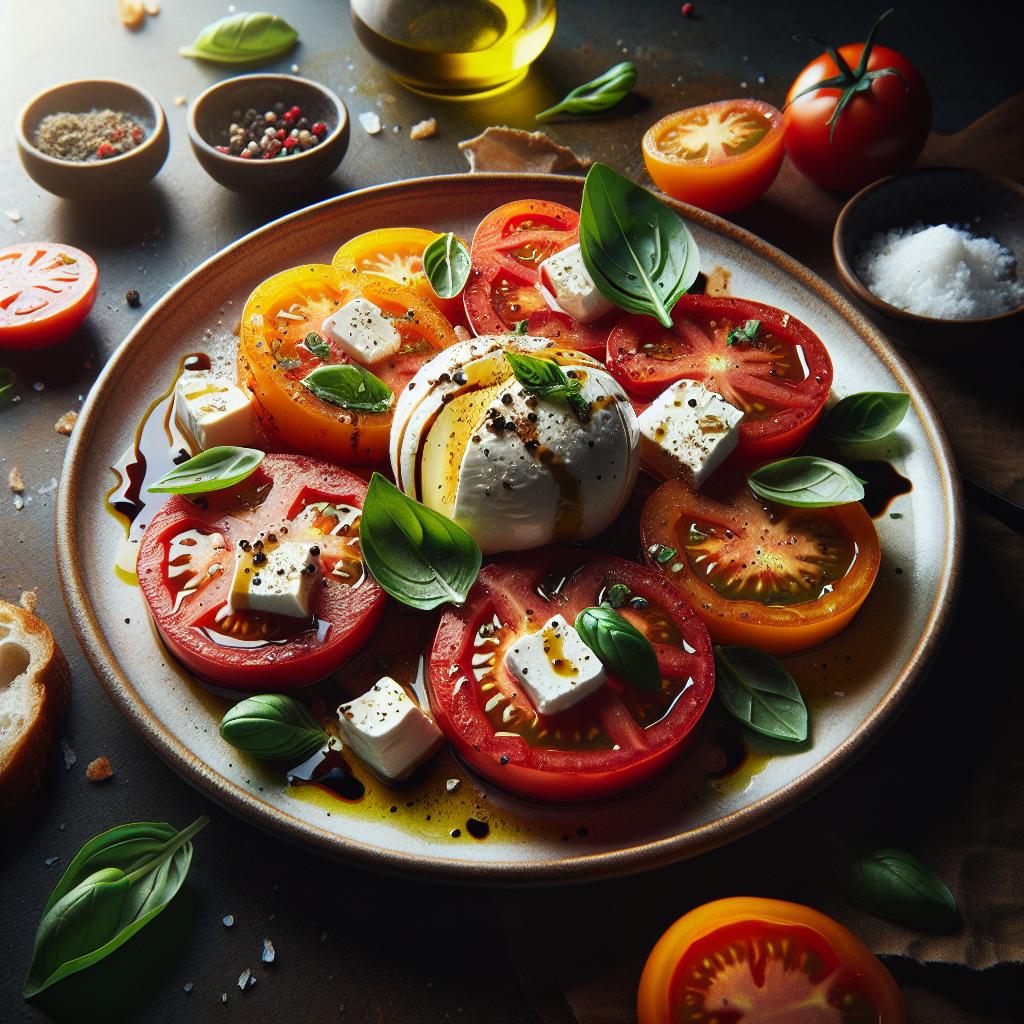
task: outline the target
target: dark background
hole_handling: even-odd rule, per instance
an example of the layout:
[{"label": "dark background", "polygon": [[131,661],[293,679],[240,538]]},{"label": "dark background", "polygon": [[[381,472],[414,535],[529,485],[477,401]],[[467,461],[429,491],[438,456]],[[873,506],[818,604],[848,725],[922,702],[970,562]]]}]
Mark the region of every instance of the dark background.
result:
[{"label": "dark background", "polygon": [[[547,129],[557,140],[642,178],[638,139],[648,124],[673,109],[727,96],[750,95],[781,105],[790,81],[816,51],[791,39],[795,33],[819,34],[838,44],[862,39],[879,10],[856,4],[697,2],[697,19],[682,19],[678,3],[561,0],[555,38],[526,81],[504,96],[478,103],[446,104],[405,93],[355,43],[345,3],[278,0],[267,6],[297,27],[302,44],[267,70],[300,70],[339,92],[353,115],[352,145],[339,171],[316,193],[255,201],[226,192],[206,177],[190,154],[179,96],[191,98],[231,70],[189,61],[176,51],[227,7],[193,0],[172,0],[135,35],[118,25],[114,0],[0,3],[0,125],[11,126],[18,109],[35,91],[60,80],[89,76],[123,78],[153,91],[167,112],[173,145],[163,172],[143,194],[108,206],[68,203],[41,192],[21,171],[9,126],[0,147],[0,245],[45,237],[85,248],[101,266],[100,294],[86,329],[44,358],[2,358],[20,377],[22,401],[0,411],[0,476],[17,463],[26,477],[28,505],[17,513],[5,489],[0,496],[0,596],[16,602],[23,588],[39,588],[39,613],[51,624],[73,667],[73,700],[61,732],[78,756],[68,771],[56,743],[46,787],[25,814],[0,832],[0,1021],[40,1021],[41,1011],[22,1002],[20,993],[41,908],[64,868],[84,841],[120,821],[167,820],[181,825],[206,812],[213,822],[198,838],[189,883],[163,917],[102,966],[66,986],[60,1019],[206,1020],[228,1011],[236,1020],[529,1021],[550,996],[546,978],[522,969],[530,932],[504,928],[503,897],[491,893],[377,877],[284,845],[208,803],[159,761],[113,709],[78,649],[54,574],[52,508],[66,442],[52,430],[58,415],[78,407],[102,364],[147,308],[181,277],[224,245],[276,216],[321,198],[382,181],[466,169],[454,142],[496,122],[531,128],[532,114],[617,60],[631,58],[640,66],[639,98],[613,117]],[[1001,629],[1020,613],[1019,576],[1007,575],[1007,556],[1021,569],[1020,541],[973,512],[969,518],[967,590],[947,657],[900,724],[851,774],[801,811],[728,851],[739,874],[732,889],[801,898],[801,875],[819,863],[822,823],[859,814],[915,840],[956,827],[965,781],[1021,708],[1002,705],[1004,689],[985,686],[994,678],[1019,688],[1019,669]],[[953,133],[1022,87],[1014,3],[935,3],[901,2],[881,38],[913,59],[933,91],[936,131]],[[996,383],[968,377],[966,397],[952,387],[969,356],[909,355],[958,428],[950,431],[962,464],[1022,498],[1020,455],[1001,457],[1000,424],[978,411],[1011,402]],[[626,956],[638,960],[668,922],[699,901],[703,858],[643,880],[532,894],[538,923],[590,912],[615,941],[625,923],[600,913],[601,904],[622,905],[637,884],[660,895],[630,925]],[[896,965],[916,1020],[1004,1020],[1016,978]],[[788,229],[770,198],[739,220],[781,240]],[[112,758],[117,777],[99,787],[85,782],[84,765],[102,753]],[[830,274],[828,238],[807,239],[799,257]],[[441,134],[425,143],[408,140],[408,126],[425,116],[437,116]],[[376,109],[388,128],[371,139],[354,118]],[[257,966],[263,937],[271,937],[279,954],[272,970]],[[243,995],[234,984],[246,966],[255,969],[259,984]],[[128,309],[123,294],[131,287],[142,293],[143,310]]]}]

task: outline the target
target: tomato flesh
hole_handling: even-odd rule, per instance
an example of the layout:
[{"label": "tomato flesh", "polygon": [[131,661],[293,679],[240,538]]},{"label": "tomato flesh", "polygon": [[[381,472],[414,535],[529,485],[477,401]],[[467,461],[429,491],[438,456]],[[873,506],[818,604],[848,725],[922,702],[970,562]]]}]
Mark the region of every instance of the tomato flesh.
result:
[{"label": "tomato flesh", "polygon": [[[669,331],[649,317],[625,316],[611,332],[608,343],[608,368],[633,398],[641,402],[652,399],[681,378],[698,380],[744,412],[738,445],[732,457],[734,461],[766,460],[792,453],[803,443],[821,414],[831,388],[833,369],[825,347],[811,330],[783,310],[748,300],[697,295],[681,297],[672,312],[673,326]],[[731,333],[753,319],[761,324],[754,339],[728,340]]]},{"label": "tomato flesh", "polygon": [[[428,665],[428,689],[435,720],[463,759],[490,780],[525,795],[548,799],[595,798],[633,786],[658,772],[683,750],[688,736],[710,698],[713,687],[713,666],[706,631],[686,604],[650,572],[626,560],[579,551],[555,550],[533,558],[494,563],[485,567],[465,606],[445,611],[440,623]],[[659,692],[642,691],[608,673],[606,685],[586,699],[558,715],[538,716],[521,686],[504,666],[504,652],[522,633],[533,632],[558,613],[572,623],[583,608],[600,603],[613,583],[623,583],[637,601],[617,609],[653,642],[663,675]]]},{"label": "tomato flesh", "polygon": [[10,246],[0,249],[0,348],[31,349],[57,344],[72,335],[85,320],[96,299],[98,271],[92,258],[79,249],[54,243],[41,242]]},{"label": "tomato flesh", "polygon": [[742,99],[721,101],[679,111],[662,118],[645,133],[642,145],[645,162],[652,179],[667,194],[713,212],[726,213],[750,205],[770,187],[780,169],[784,153],[783,143],[782,114],[772,106],[757,100]]},{"label": "tomato flesh", "polygon": [[[333,672],[365,643],[383,612],[385,597],[379,585],[364,571],[358,544],[358,513],[367,489],[364,481],[344,470],[302,456],[268,455],[258,469],[238,486],[196,497],[172,496],[148,523],[140,546],[138,579],[156,626],[172,654],[199,675],[225,689],[283,691],[303,687]],[[229,598],[239,542],[272,544],[286,539],[318,545],[325,581],[316,599],[311,620],[229,607]]]},{"label": "tomato flesh", "polygon": [[745,473],[718,473],[697,493],[678,480],[665,483],[649,498],[641,519],[641,536],[647,562],[672,584],[703,618],[715,643],[750,645],[779,655],[818,645],[841,631],[856,615],[874,584],[880,563],[880,547],[872,521],[860,503],[817,509],[800,509],[766,503],[755,497],[747,486]]}]

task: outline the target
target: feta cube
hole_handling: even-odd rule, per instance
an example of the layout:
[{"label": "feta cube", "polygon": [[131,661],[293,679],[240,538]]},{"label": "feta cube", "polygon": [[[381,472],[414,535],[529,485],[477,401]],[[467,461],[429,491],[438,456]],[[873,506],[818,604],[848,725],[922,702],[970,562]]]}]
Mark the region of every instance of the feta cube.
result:
[{"label": "feta cube", "polygon": [[438,728],[394,679],[384,676],[362,697],[341,705],[338,710],[342,742],[372,770],[387,781],[404,778],[433,754],[444,741]]},{"label": "feta cube", "polygon": [[324,320],[322,327],[324,333],[330,336],[351,359],[364,364],[371,364],[394,355],[400,350],[401,339],[398,331],[377,306],[363,298],[356,298],[343,306]]},{"label": "feta cube", "polygon": [[253,446],[257,439],[256,425],[248,394],[235,384],[227,379],[205,371],[187,371],[179,377],[176,387],[176,417],[179,424],[200,451],[222,445]]},{"label": "feta cube", "polygon": [[520,683],[540,715],[551,715],[563,711],[595,692],[605,681],[604,667],[598,657],[583,641],[575,629],[559,614],[546,621],[539,631],[521,636],[506,652],[504,661],[509,672]]},{"label": "feta cube", "polygon": [[228,603],[232,610],[248,610],[305,619],[312,618],[321,587],[322,571],[320,563],[320,549],[315,544],[287,541],[272,544],[256,541],[237,548],[235,569]]},{"label": "feta cube", "polygon": [[675,383],[655,399],[651,406],[639,416],[641,457],[648,466],[667,478],[680,478],[697,490],[735,448],[739,438],[739,425],[744,413],[698,381],[684,379]]},{"label": "feta cube", "polygon": [[559,308],[582,323],[595,321],[615,309],[615,305],[600,292],[587,270],[583,260],[578,242],[543,260],[539,266],[540,279],[552,294]]}]

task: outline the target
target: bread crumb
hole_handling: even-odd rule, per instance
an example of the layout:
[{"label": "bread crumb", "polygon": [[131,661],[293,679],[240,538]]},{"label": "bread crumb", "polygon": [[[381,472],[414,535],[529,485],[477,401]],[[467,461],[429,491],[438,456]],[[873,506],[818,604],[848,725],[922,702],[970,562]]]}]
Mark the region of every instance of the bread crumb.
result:
[{"label": "bread crumb", "polygon": [[69,411],[62,415],[55,424],[54,428],[57,433],[66,436],[71,434],[76,424],[78,417],[78,413],[74,411]]},{"label": "bread crumb", "polygon": [[418,122],[411,127],[409,135],[410,139],[415,140],[419,140],[429,138],[437,134],[438,129],[438,125],[435,118],[428,118]]},{"label": "bread crumb", "polygon": [[14,466],[9,472],[8,479],[10,489],[12,493],[19,495],[24,493],[25,487],[24,480],[18,467]]},{"label": "bread crumb", "polygon": [[35,613],[37,605],[37,593],[35,589],[22,591],[19,600],[19,605],[31,614]]},{"label": "bread crumb", "polygon": [[120,21],[125,28],[134,31],[141,27],[145,17],[145,11],[141,0],[118,0],[117,4]]},{"label": "bread crumb", "polygon": [[182,107],[187,105],[187,97],[183,95],[179,95],[174,97],[173,101],[175,106]]},{"label": "bread crumb", "polygon": [[104,781],[110,778],[115,774],[110,760],[105,756],[101,756],[90,762],[86,769],[86,777],[89,782],[95,783]]},{"label": "bread crumb", "polygon": [[149,2],[144,3],[144,9],[146,13],[151,16],[157,16],[160,12],[160,7],[156,0],[149,0]]}]

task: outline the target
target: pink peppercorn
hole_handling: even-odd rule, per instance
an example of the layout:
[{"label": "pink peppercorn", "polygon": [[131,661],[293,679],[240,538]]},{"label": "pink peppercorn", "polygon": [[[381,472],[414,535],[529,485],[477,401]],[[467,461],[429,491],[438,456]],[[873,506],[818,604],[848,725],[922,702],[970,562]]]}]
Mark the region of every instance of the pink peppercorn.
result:
[{"label": "pink peppercorn", "polygon": [[322,122],[315,122],[312,126],[311,130],[316,136],[323,137],[327,132],[327,126]]}]

